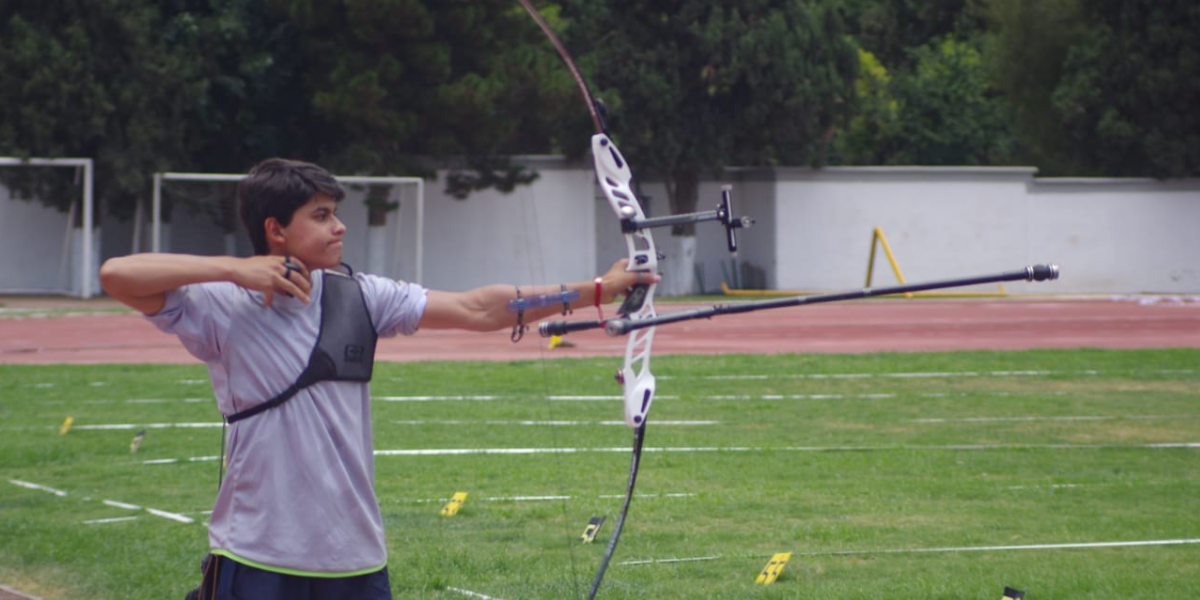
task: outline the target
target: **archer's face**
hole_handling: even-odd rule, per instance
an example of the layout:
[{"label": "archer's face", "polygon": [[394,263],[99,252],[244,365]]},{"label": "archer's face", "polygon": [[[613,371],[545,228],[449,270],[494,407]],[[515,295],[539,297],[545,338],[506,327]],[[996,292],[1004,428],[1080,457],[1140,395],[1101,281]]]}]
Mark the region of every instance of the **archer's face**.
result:
[{"label": "archer's face", "polygon": [[310,270],[337,267],[342,260],[343,246],[343,237],[347,229],[337,216],[337,202],[325,194],[318,193],[305,204],[296,210],[289,225],[282,228],[284,243],[282,249],[283,253],[298,257]]}]

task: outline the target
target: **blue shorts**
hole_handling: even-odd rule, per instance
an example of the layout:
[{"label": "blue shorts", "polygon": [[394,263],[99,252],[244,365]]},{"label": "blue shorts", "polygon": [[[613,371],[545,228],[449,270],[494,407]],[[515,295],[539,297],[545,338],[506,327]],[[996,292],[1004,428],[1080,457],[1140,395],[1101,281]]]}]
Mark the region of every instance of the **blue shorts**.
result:
[{"label": "blue shorts", "polygon": [[217,559],[216,590],[215,600],[392,600],[387,567],[369,574],[337,578],[311,577],[277,573],[242,564],[223,556],[213,556]]}]

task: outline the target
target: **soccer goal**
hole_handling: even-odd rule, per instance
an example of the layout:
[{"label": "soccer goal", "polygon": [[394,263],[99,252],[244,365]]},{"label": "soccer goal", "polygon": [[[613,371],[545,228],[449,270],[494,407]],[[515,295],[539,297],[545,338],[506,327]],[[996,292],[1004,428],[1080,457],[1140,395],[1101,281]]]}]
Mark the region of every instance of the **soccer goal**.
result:
[{"label": "soccer goal", "polygon": [[[8,188],[0,185],[0,257],[0,294],[58,294],[90,298],[98,288],[98,238],[94,227],[93,160],[89,158],[34,158],[0,157],[0,168],[65,168],[74,170],[74,184],[81,188],[81,197],[68,201],[70,209],[65,213],[36,201],[26,201],[16,198]],[[46,233],[63,230],[63,237]]]},{"label": "soccer goal", "polygon": [[[338,215],[350,231],[344,245],[343,260],[357,270],[401,280],[419,283],[423,281],[424,219],[424,179],[417,177],[368,176],[335,176],[346,187],[347,195],[339,207]],[[152,252],[176,252],[193,254],[246,256],[252,254],[247,236],[236,223],[233,205],[234,185],[247,176],[243,174],[161,172],[154,174],[150,230],[150,247]],[[377,205],[381,198],[388,207],[386,211],[372,211],[366,201],[371,196]],[[169,208],[170,224],[164,225]],[[207,188],[207,194],[198,191]]]}]

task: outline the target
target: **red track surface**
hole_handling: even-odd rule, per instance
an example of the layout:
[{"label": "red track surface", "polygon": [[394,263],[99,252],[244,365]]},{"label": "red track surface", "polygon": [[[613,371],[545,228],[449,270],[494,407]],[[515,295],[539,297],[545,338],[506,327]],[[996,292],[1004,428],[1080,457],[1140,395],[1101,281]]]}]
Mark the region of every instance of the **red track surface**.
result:
[{"label": "red track surface", "polygon": [[[949,351],[963,349],[1100,348],[1141,348],[1200,347],[1200,299],[1144,297],[1117,299],[887,299],[794,307],[658,327],[654,345],[654,354],[784,353],[801,352]],[[134,313],[88,313],[53,316],[0,316],[0,363],[21,364],[57,363],[196,363],[173,336],[165,335]],[[549,357],[619,356],[624,350],[625,338],[609,338],[598,332],[572,334],[568,339],[575,347],[546,350],[546,342],[532,330],[521,343],[511,344],[508,331],[485,334],[425,330],[414,336],[379,340],[378,360],[401,362],[429,360],[513,360]],[[684,309],[686,305],[660,303],[659,312]],[[20,303],[6,300],[9,307]]]}]

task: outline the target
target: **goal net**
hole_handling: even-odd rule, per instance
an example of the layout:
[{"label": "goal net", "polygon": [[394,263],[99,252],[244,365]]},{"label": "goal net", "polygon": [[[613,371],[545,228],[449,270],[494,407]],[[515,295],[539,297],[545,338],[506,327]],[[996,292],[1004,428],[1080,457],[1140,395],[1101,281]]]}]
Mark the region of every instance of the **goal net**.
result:
[{"label": "goal net", "polygon": [[[424,179],[416,177],[357,176],[336,176],[346,189],[347,195],[338,208],[338,218],[346,224],[348,232],[343,249],[343,260],[357,271],[367,272],[404,281],[421,282],[423,277]],[[164,172],[155,174],[150,221],[150,251],[210,255],[250,256],[253,251],[246,233],[241,227],[236,210],[236,183],[245,178],[243,174],[186,173]]]},{"label": "goal net", "polygon": [[0,168],[9,171],[19,168],[56,168],[62,178],[61,185],[50,186],[54,193],[64,195],[43,203],[44,198],[26,199],[7,185],[0,183],[0,254],[0,294],[46,294],[67,295],[88,298],[98,292],[99,235],[94,222],[93,175],[93,160],[86,158],[30,158],[0,157]]}]

